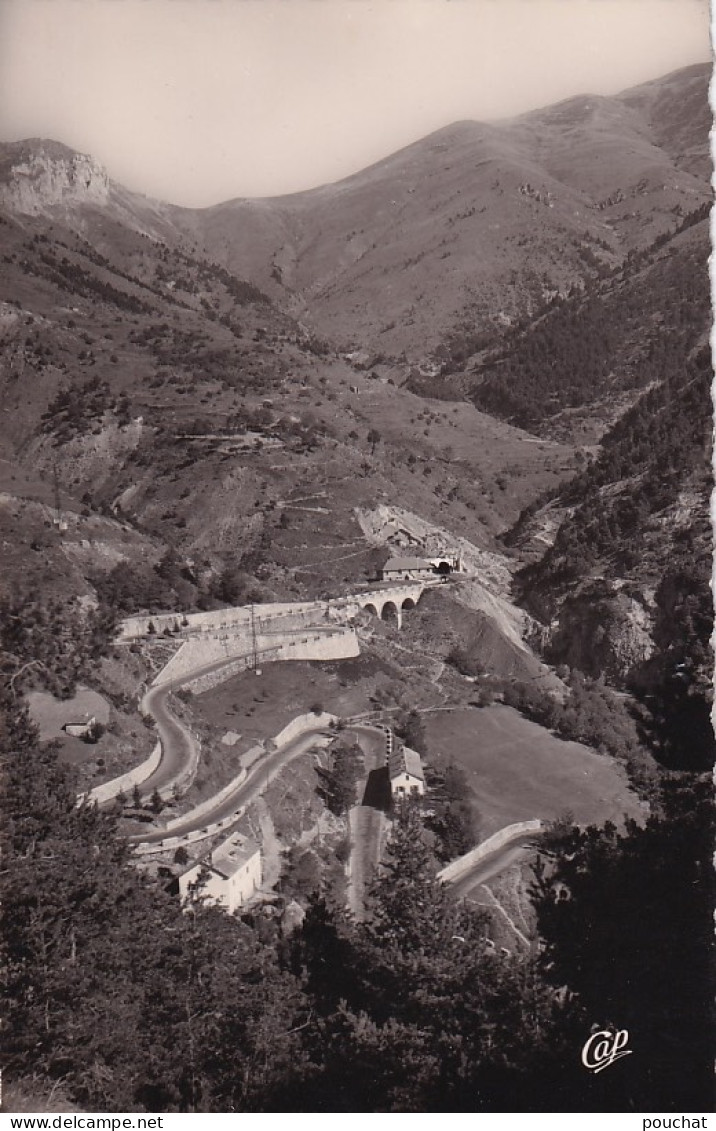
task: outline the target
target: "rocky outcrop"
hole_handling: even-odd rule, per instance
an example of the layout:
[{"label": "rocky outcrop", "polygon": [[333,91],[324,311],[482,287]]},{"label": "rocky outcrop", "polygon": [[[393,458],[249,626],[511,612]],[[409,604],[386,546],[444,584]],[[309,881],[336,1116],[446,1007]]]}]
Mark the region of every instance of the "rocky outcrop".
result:
[{"label": "rocky outcrop", "polygon": [[104,205],[108,203],[110,192],[110,182],[106,171],[101,164],[90,156],[77,153],[55,142],[33,141],[4,146],[4,173],[0,187],[0,204],[15,212],[35,216],[57,208],[83,204]]},{"label": "rocky outcrop", "polygon": [[565,600],[551,629],[545,655],[553,664],[565,664],[595,678],[602,676],[617,684],[622,684],[632,672],[647,660],[654,651],[653,628],[653,613],[643,593],[628,592],[617,582],[595,581]]}]

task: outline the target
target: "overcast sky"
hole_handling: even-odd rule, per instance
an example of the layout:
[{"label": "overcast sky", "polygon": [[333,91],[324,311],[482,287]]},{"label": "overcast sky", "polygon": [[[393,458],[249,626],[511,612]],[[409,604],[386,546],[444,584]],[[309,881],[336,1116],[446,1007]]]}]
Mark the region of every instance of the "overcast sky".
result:
[{"label": "overcast sky", "polygon": [[200,206],[239,196],[277,195],[336,180],[455,120],[502,118],[579,93],[612,93],[686,65],[710,60],[708,0],[101,0],[0,0],[0,138],[10,140],[33,136],[50,137],[98,157],[126,187],[177,203]]}]

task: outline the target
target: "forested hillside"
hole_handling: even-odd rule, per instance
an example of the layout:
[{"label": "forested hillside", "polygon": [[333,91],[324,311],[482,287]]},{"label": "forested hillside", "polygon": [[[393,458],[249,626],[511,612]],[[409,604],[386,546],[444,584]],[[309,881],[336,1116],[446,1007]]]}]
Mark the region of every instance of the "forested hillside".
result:
[{"label": "forested hillside", "polygon": [[[685,536],[692,537],[698,532],[679,523],[668,523],[669,509],[674,507],[682,494],[695,493],[703,498],[707,480],[711,425],[706,413],[711,385],[711,361],[709,348],[704,348],[644,394],[605,435],[597,460],[559,492],[560,504],[574,509],[561,525],[554,543],[538,564],[527,566],[520,575],[521,592],[533,607],[550,611],[550,594],[597,573],[617,576],[658,577],[664,566],[663,537],[676,539],[670,559]],[[700,533],[704,531],[708,514],[703,512]],[[536,514],[538,504],[528,509]]]},{"label": "forested hillside", "polygon": [[707,208],[700,208],[683,220],[668,239],[664,236],[647,252],[631,255],[619,270],[601,272],[602,279],[588,286],[585,292],[554,300],[547,312],[478,360],[466,376],[473,401],[481,408],[522,427],[548,434],[560,425],[555,419],[563,411],[589,406],[609,418],[621,395],[670,379],[677,379],[682,363],[705,333],[709,309]]},{"label": "forested hillside", "polygon": [[[709,968],[709,891],[714,887],[705,824],[666,798],[644,830],[632,825],[621,839],[612,828],[573,836],[552,878],[543,871],[535,900],[546,951],[498,952],[491,941],[484,913],[453,901],[435,879],[436,863],[425,842],[417,809],[398,812],[382,873],[374,882],[367,920],[357,924],[315,894],[297,934],[260,906],[236,919],[198,902],[184,915],[176,899],[130,864],[126,848],[115,834],[113,815],[76,807],[71,779],[50,748],[40,749],[21,705],[6,691],[1,741],[9,772],[1,800],[5,869],[3,882],[4,1062],[12,1082],[6,1102],[42,1111],[49,1101],[91,1111],[158,1112],[480,1111],[613,1110],[654,1106],[666,1111],[708,1106],[710,1024],[665,1024],[675,971],[684,1000],[697,1006]],[[592,1023],[610,1021],[615,1011],[639,1041],[632,1073],[591,1078],[574,1057]],[[680,882],[676,883],[668,851],[675,836],[681,845]],[[685,962],[670,919],[675,905],[690,958]],[[621,960],[619,982],[613,982],[615,959]],[[554,851],[565,834],[555,830]]]},{"label": "forested hillside", "polygon": [[[662,382],[646,392],[606,435],[597,460],[558,494],[557,503],[567,509],[553,544],[539,560],[521,569],[516,580],[522,600],[541,620],[551,625],[546,654],[553,662],[570,664],[595,677],[605,673],[619,685],[631,687],[643,700],[651,743],[668,767],[705,769],[713,763],[716,750],[710,719],[712,656],[709,644],[714,621],[711,590],[711,536],[708,505],[710,487],[709,460],[711,425],[708,411],[712,374],[710,352],[705,346]],[[539,520],[540,508],[537,504],[519,525],[523,530]]]}]

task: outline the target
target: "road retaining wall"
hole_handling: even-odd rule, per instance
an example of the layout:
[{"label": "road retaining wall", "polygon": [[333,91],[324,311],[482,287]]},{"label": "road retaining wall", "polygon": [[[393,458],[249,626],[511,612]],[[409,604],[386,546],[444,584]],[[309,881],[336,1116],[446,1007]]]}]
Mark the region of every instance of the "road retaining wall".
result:
[{"label": "road retaining wall", "polygon": [[327,712],[316,713],[310,712],[296,717],[274,737],[273,742],[276,747],[283,746],[313,729],[328,727],[338,722],[337,717]]},{"label": "road retaining wall", "polygon": [[279,659],[288,660],[330,660],[356,657],[361,653],[357,635],[352,628],[337,629],[333,628],[307,633],[298,637],[284,638]]},{"label": "road retaining wall", "polygon": [[95,787],[89,791],[78,796],[78,805],[86,801],[101,804],[114,798],[123,792],[127,794],[133,791],[135,785],[139,786],[155,772],[161,762],[162,752],[161,742],[157,742],[150,756],[143,762],[119,777]]},{"label": "road retaining wall", "polygon": [[453,861],[438,873],[437,878],[447,883],[454,882],[460,878],[475,865],[499,849],[524,836],[541,832],[543,828],[543,822],[537,819],[509,825],[500,830],[464,855]]},{"label": "road retaining wall", "polygon": [[[116,641],[123,643],[153,635],[149,631],[150,623],[156,634],[163,634],[167,629],[178,634],[180,639],[190,639],[214,633],[239,632],[251,632],[252,606],[233,606],[221,609],[188,614],[176,613],[147,614],[125,618],[120,624]],[[434,582],[411,582],[400,586],[379,588],[324,601],[262,603],[253,607],[253,619],[257,630],[269,623],[313,623],[324,618],[343,618],[353,615],[366,600],[376,599],[383,601],[390,599],[402,600],[405,596],[411,596],[417,601],[423,589]]]},{"label": "road retaining wall", "polygon": [[247,779],[247,769],[243,769],[217,793],[205,800],[182,816],[176,818],[167,823],[166,828],[168,832],[185,824],[191,820],[199,820],[204,814],[209,813],[226,799]]},{"label": "road retaining wall", "polygon": [[[258,661],[265,663],[281,659],[326,659],[347,658],[359,655],[359,645],[353,629],[316,624],[316,617],[302,614],[297,617],[292,616],[282,622],[272,621],[256,627],[255,643]],[[185,640],[182,646],[154,678],[153,685],[157,686],[188,677],[192,671],[225,660],[229,662],[235,659],[236,667],[221,669],[227,672],[222,678],[248,667],[248,662],[242,664],[243,658],[253,658],[253,637],[250,631],[227,633],[211,633]],[[210,682],[199,689],[204,690],[215,684]],[[282,655],[281,649],[289,649]]]},{"label": "road retaining wall", "polygon": [[[216,822],[208,824],[203,828],[182,834],[172,835],[172,829],[176,829],[190,821],[198,820],[231,796],[232,792],[239,788],[247,778],[247,770],[243,770],[220,791],[180,817],[176,818],[167,824],[166,829],[169,835],[158,842],[148,842],[136,844],[133,850],[140,855],[150,855],[164,852],[203,841],[225,830],[243,815],[244,807],[238,807],[236,811]],[[277,747],[285,745],[308,732],[329,726],[337,721],[335,716],[325,712],[318,715],[312,713],[295,717],[272,741]],[[327,742],[327,738],[317,735],[316,740],[317,744]]]},{"label": "road retaining wall", "polygon": [[[251,667],[253,662],[253,652],[247,652],[215,670],[203,674],[194,679],[184,680],[184,686],[196,694],[206,691],[226,681],[234,675]],[[280,659],[279,647],[266,650],[257,650],[257,660],[262,664]]]},{"label": "road retaining wall", "polygon": [[244,807],[239,807],[236,811],[219,821],[204,828],[187,833],[168,837],[160,842],[148,843],[141,843],[134,846],[134,852],[142,857],[174,850],[181,846],[185,847],[204,841],[225,831],[238,820],[244,814]]},{"label": "road retaining wall", "polygon": [[[162,633],[168,628],[171,632],[178,631],[184,636],[227,630],[251,629],[251,606],[235,606],[221,609],[189,614],[171,613],[135,616],[124,619],[119,626],[118,640],[122,642],[149,636],[149,626],[152,625],[156,633]],[[326,602],[311,601],[305,602],[271,603],[254,606],[254,622],[265,620],[280,620],[298,615],[315,615],[325,611]]]}]

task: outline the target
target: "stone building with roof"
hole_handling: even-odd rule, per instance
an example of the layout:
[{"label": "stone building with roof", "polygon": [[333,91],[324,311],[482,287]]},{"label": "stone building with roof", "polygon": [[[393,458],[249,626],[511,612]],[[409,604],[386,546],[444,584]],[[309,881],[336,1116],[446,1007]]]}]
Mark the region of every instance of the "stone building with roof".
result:
[{"label": "stone building with roof", "polygon": [[88,737],[97,726],[97,721],[95,716],[86,715],[82,721],[70,722],[63,724],[62,729],[69,735],[84,739]]},{"label": "stone building with roof", "polygon": [[394,798],[410,796],[422,796],[425,792],[425,778],[421,758],[418,752],[399,744],[389,746],[387,758],[391,792]]},{"label": "stone building with roof", "polygon": [[458,553],[450,552],[442,552],[426,558],[408,555],[397,555],[390,557],[381,570],[381,581],[407,581],[441,577],[445,578],[450,574],[463,571],[462,561]]},{"label": "stone building with roof", "polygon": [[250,838],[236,832],[179,876],[179,893],[183,904],[196,887],[203,875],[204,881],[198,889],[199,894],[232,913],[248,901],[261,884],[262,876],[261,853],[259,845]]},{"label": "stone building with roof", "polygon": [[381,571],[381,579],[385,581],[406,581],[429,577],[434,578],[436,572],[431,562],[418,557],[408,556],[395,556],[388,559]]}]

